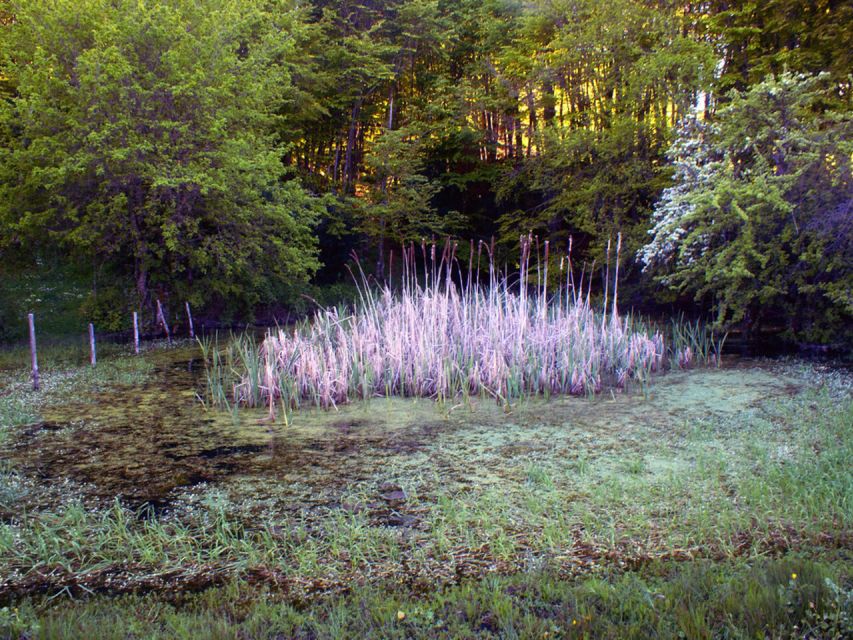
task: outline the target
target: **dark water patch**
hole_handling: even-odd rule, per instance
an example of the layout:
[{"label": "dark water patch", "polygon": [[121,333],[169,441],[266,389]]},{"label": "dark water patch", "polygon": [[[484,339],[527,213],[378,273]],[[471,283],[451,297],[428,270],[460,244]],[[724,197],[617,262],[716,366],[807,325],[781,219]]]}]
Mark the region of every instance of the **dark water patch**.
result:
[{"label": "dark water patch", "polygon": [[398,528],[411,528],[415,527],[420,523],[420,519],[412,515],[392,513],[386,519],[383,524],[386,526]]},{"label": "dark water patch", "polygon": [[[200,484],[218,484],[233,476],[257,478],[280,487],[310,481],[319,497],[310,504],[332,503],[348,483],[367,479],[401,458],[419,455],[440,435],[458,428],[460,421],[437,420],[435,403],[383,400],[342,407],[340,412],[311,410],[296,412],[295,427],[260,422],[261,413],[242,409],[236,416],[224,412],[206,411],[197,398],[204,376],[187,350],[146,353],[155,370],[143,384],[111,388],[45,411],[45,421],[17,432],[0,455],[44,487],[57,486],[70,480],[89,504],[109,505],[117,498],[132,508],[151,506],[157,513],[167,509],[182,493]],[[44,502],[44,496],[34,496],[28,508],[58,506]]]},{"label": "dark water patch", "polygon": [[736,330],[730,332],[724,344],[723,353],[747,359],[758,358],[798,357],[811,361],[830,365],[837,368],[853,368],[853,351],[850,344],[845,342],[823,343],[813,343],[794,340],[785,335],[783,327],[749,335],[742,331]]},{"label": "dark water patch", "polygon": [[263,452],[267,452],[271,451],[271,445],[258,444],[253,445],[221,446],[203,450],[193,455],[205,459],[211,459],[234,456],[251,455]]},{"label": "dark water patch", "polygon": [[58,408],[44,410],[46,421],[20,430],[0,457],[8,460],[23,472],[39,478],[45,483],[57,483],[68,477],[84,488],[85,497],[110,502],[118,496],[130,505],[160,504],[177,490],[226,477],[239,469],[235,460],[255,455],[267,448],[272,436],[268,429],[223,415],[207,413],[194,395],[200,382],[197,371],[187,367],[186,354],[179,350],[147,355],[156,365],[152,377],[142,385],[120,387],[87,396]]},{"label": "dark water patch", "polygon": [[526,455],[537,452],[545,452],[550,450],[552,447],[544,442],[538,441],[525,440],[505,445],[499,448],[500,454],[507,458],[515,458],[521,455]]},{"label": "dark water patch", "polygon": [[340,420],[335,422],[330,426],[334,429],[345,435],[349,434],[354,431],[364,427],[369,424],[366,420],[360,419],[354,419],[350,420]]},{"label": "dark water patch", "polygon": [[58,431],[64,429],[68,425],[64,425],[51,422],[44,422],[37,425],[38,431]]},{"label": "dark water patch", "polygon": [[44,421],[25,426],[19,429],[19,439],[24,440],[30,440],[37,437],[41,434],[46,432],[50,433],[60,431],[64,429],[71,428],[73,425],[47,421]]}]

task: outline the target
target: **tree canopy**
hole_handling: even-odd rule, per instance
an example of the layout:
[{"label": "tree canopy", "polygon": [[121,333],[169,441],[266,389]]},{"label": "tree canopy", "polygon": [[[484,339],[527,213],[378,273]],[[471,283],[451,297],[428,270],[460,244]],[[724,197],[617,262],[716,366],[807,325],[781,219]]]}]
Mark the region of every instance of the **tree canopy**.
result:
[{"label": "tree canopy", "polygon": [[828,326],[849,324],[849,148],[851,7],[842,1],[703,2],[646,0],[310,0],[152,0],[2,0],[0,8],[0,245],[7,265],[49,259],[70,262],[97,275],[93,298],[149,301],[154,295],[248,313],[266,304],[290,304],[309,281],[324,285],[346,278],[347,257],[356,249],[379,279],[390,274],[389,256],[404,240],[452,235],[464,240],[494,240],[500,260],[516,260],[519,236],[534,233],[564,254],[571,240],[574,263],[602,266],[608,239],[621,232],[625,300],[654,311],[653,301],[714,313],[721,325],[786,324],[792,336],[827,336]]},{"label": "tree canopy", "polygon": [[10,144],[0,151],[0,209],[4,246],[52,247],[131,275],[139,301],[146,304],[152,292],[202,301],[200,295],[254,304],[283,280],[306,278],[317,266],[311,227],[318,211],[315,203],[280,161],[285,148],[275,134],[277,115],[287,99],[291,81],[286,62],[297,54],[291,33],[300,23],[297,11],[284,5],[264,2],[219,2],[209,6],[189,0],[144,5],[135,1],[71,0],[63,3],[34,1],[13,5],[16,19],[6,30],[2,52],[3,68],[15,87],[15,95],[0,106],[0,123]]},{"label": "tree canopy", "polygon": [[820,109],[828,76],[785,73],[770,77],[744,91],[734,90],[711,124],[691,117],[682,127],[669,153],[676,166],[675,185],[665,190],[657,206],[651,242],[640,252],[646,265],[663,267],[660,280],[679,289],[694,292],[697,299],[707,295],[715,304],[720,325],[745,321],[749,327],[767,316],[786,319],[792,332],[818,334],[832,322],[853,314],[853,176],[851,172],[853,122],[850,113]]}]

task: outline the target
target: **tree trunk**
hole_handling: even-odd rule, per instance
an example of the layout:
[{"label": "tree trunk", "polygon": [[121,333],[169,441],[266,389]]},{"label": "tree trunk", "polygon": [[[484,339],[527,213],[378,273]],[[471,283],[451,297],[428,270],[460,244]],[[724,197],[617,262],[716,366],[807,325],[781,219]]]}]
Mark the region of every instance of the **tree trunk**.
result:
[{"label": "tree trunk", "polygon": [[385,277],[385,262],[384,258],[385,248],[385,239],[384,237],[386,224],[384,218],[380,220],[380,229],[378,245],[378,253],[376,265],[376,277],[378,282],[382,282]]},{"label": "tree trunk", "polygon": [[552,82],[548,81],[543,83],[543,117],[546,127],[550,126],[553,122],[556,116],[557,111],[556,107],[557,103],[554,93],[554,86]]},{"label": "tree trunk", "polygon": [[143,267],[141,258],[137,258],[136,265],[136,288],[140,306],[144,307],[147,302],[148,297],[147,284],[147,272],[144,266]]},{"label": "tree trunk", "polygon": [[336,140],[335,147],[334,161],[333,165],[332,178],[332,183],[335,189],[339,179],[340,161],[341,154],[342,140],[339,135]]},{"label": "tree trunk", "polygon": [[350,194],[354,193],[355,174],[355,160],[354,153],[357,141],[358,123],[363,102],[363,98],[359,97],[356,101],[353,106],[351,114],[351,120],[348,135],[344,166],[343,185],[345,194]]},{"label": "tree trunk", "polygon": [[[378,243],[378,253],[376,265],[376,276],[378,281],[383,281],[385,276],[385,261],[384,257],[385,249],[385,235],[386,221],[384,217],[380,219],[380,227]],[[392,83],[389,93],[389,103],[388,112],[387,131],[392,130],[393,126],[394,92],[394,86]],[[383,176],[380,188],[383,194],[383,200],[387,203],[388,176]]]},{"label": "tree trunk", "polygon": [[515,145],[516,147],[516,158],[520,160],[523,156],[523,136],[521,122],[520,117],[517,115],[515,115],[514,120],[514,126],[516,141]]},{"label": "tree trunk", "polygon": [[537,128],[537,120],[535,98],[533,91],[531,87],[527,95],[528,117],[529,117],[528,126],[528,138],[526,154],[527,158],[531,157],[534,136]]}]

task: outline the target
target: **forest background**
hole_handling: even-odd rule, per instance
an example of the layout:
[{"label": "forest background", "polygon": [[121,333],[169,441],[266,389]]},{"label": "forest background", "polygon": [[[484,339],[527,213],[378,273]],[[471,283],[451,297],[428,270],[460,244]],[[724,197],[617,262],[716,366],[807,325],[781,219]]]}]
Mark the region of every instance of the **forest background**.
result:
[{"label": "forest background", "polygon": [[41,312],[50,330],[74,330],[92,320],[101,331],[127,330],[132,308],[152,316],[157,298],[175,312],[188,300],[201,316],[221,322],[280,321],[347,297],[352,251],[377,281],[398,277],[402,243],[454,239],[462,265],[484,240],[510,272],[518,259],[519,237],[531,233],[548,246],[553,278],[571,248],[572,267],[602,281],[619,233],[621,305],[659,316],[683,312],[712,318],[718,327],[771,332],[793,342],[853,345],[853,211],[851,90],[853,6],[845,1],[513,0],[336,0],[0,0],[0,341],[23,336],[27,311]]}]

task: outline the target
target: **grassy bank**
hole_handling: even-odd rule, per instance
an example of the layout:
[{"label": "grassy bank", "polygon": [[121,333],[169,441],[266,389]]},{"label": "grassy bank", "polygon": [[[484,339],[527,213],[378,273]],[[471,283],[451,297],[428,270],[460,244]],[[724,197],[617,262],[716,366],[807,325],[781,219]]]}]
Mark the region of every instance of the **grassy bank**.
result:
[{"label": "grassy bank", "polygon": [[354,589],[349,593],[310,602],[296,602],[279,589],[236,582],[197,594],[178,594],[173,598],[133,595],[116,598],[95,597],[59,608],[41,600],[28,601],[15,609],[0,609],[0,627],[9,638],[189,639],[198,638],[251,640],[337,638],[591,638],[620,640],[656,638],[801,638],[842,639],[853,633],[853,592],[849,585],[849,567],[793,555],[780,559],[758,559],[753,562],[658,562],[639,570],[571,581],[549,570],[483,580],[419,594],[394,584]]}]

